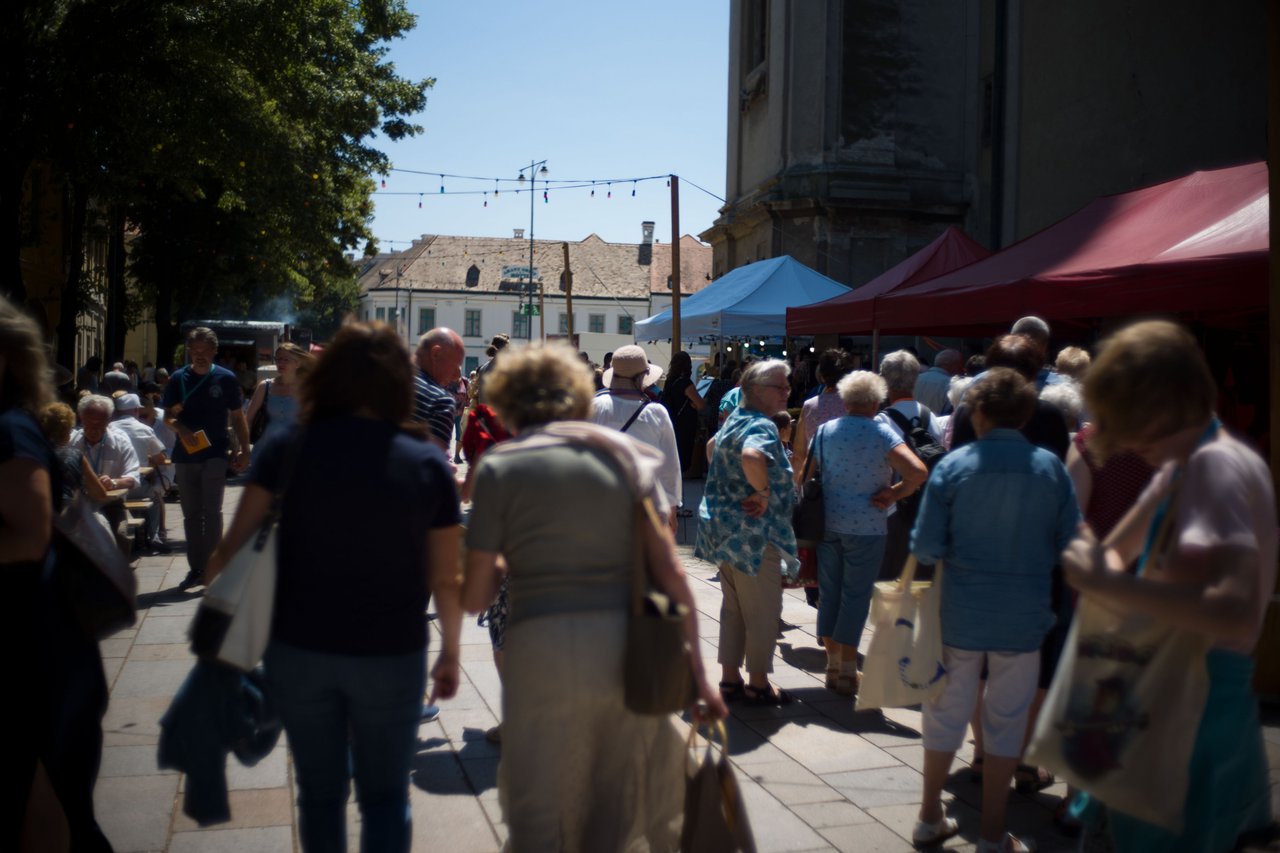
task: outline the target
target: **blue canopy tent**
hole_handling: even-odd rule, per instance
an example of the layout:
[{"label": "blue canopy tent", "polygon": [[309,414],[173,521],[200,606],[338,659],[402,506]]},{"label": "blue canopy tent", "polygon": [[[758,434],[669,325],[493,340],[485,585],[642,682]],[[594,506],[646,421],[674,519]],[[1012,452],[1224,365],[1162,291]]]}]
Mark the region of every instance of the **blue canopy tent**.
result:
[{"label": "blue canopy tent", "polygon": [[[712,336],[735,337],[782,336],[786,334],[786,308],[813,304],[849,291],[846,286],[811,269],[788,255],[753,263],[731,271],[700,291],[681,301],[681,337],[686,340]],[[636,323],[634,333],[637,340],[654,340],[672,336],[671,308]]]}]

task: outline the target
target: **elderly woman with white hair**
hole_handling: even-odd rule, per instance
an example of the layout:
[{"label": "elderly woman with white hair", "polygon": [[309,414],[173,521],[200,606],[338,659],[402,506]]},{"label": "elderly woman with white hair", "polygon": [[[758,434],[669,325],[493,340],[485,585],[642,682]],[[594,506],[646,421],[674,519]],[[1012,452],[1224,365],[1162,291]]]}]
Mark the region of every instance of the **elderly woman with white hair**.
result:
[{"label": "elderly woman with white hair", "polygon": [[[798,568],[791,514],[795,499],[791,465],[771,417],[784,409],[790,392],[788,364],[778,359],[758,361],[747,368],[741,381],[742,404],[733,410],[708,448],[709,469],[704,489],[695,555],[719,566],[722,595],[718,659],[722,667],[721,694],[728,700],[741,699],[753,704],[777,705],[790,701],[789,695],[769,684],[782,604],[781,584],[784,561]],[[741,674],[744,659],[748,676],[745,684]]]},{"label": "elderly woman with white hair", "polygon": [[[857,687],[856,653],[869,611],[871,595],[885,551],[887,508],[915,491],[926,481],[929,472],[892,428],[875,417],[888,389],[883,378],[868,371],[855,371],[842,378],[836,387],[848,415],[822,424],[813,441],[813,456],[823,484],[825,511],[825,535],[817,550],[820,597],[818,612],[818,632],[827,650],[826,685],[842,695],[852,695]],[[898,482],[892,483],[894,473],[898,474]]]}]

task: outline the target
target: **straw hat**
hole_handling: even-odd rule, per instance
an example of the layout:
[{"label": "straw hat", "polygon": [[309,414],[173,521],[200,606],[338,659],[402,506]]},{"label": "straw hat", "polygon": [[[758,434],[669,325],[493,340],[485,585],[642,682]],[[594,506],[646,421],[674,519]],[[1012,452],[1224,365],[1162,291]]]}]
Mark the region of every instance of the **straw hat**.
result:
[{"label": "straw hat", "polygon": [[612,387],[615,375],[620,380],[629,383],[642,376],[641,387],[646,387],[656,382],[663,374],[662,368],[650,363],[643,348],[638,345],[628,345],[620,348],[614,352],[610,368],[604,371],[602,381],[605,387]]}]

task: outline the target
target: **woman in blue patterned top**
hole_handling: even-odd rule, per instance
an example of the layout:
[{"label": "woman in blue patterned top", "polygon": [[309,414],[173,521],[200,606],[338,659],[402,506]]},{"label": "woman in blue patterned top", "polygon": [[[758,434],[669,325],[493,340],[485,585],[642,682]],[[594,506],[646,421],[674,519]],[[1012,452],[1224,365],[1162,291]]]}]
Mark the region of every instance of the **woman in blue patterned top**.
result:
[{"label": "woman in blue patterned top", "polygon": [[[799,569],[791,515],[795,500],[792,470],[771,415],[784,409],[790,390],[786,362],[766,359],[748,367],[741,379],[742,404],[732,412],[708,447],[709,468],[700,510],[700,521],[695,556],[719,565],[722,594],[718,659],[722,667],[721,691],[727,700],[742,699],[758,704],[781,704],[790,700],[784,692],[769,685],[781,608],[781,582],[785,560],[788,575]],[[740,669],[745,661],[748,677],[744,684]]]},{"label": "woman in blue patterned top", "polygon": [[[843,695],[853,695],[857,686],[857,649],[868,615],[872,591],[885,552],[888,508],[914,492],[926,481],[929,472],[891,426],[875,417],[889,390],[885,379],[869,371],[856,371],[843,377],[836,387],[847,415],[825,422],[815,434],[813,454],[824,490],[825,534],[817,549],[819,585],[818,630],[827,652],[826,686]],[[892,483],[894,472],[899,475],[898,483]]]}]

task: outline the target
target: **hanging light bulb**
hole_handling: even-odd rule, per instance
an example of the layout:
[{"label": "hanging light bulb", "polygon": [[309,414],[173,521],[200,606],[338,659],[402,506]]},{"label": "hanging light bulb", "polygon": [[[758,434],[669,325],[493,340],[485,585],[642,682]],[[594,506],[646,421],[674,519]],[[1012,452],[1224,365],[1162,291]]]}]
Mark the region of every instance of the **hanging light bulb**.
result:
[{"label": "hanging light bulb", "polygon": [[418,208],[421,209],[423,206],[423,194],[420,193],[419,196]]},{"label": "hanging light bulb", "polygon": [[592,187],[590,193],[590,197],[594,198],[595,194],[595,183],[596,182],[592,181]]},{"label": "hanging light bulb", "polygon": [[441,184],[440,187],[439,191],[442,195],[445,191],[445,189],[443,183],[443,175],[440,175]]},{"label": "hanging light bulb", "polygon": [[608,186],[607,198],[611,199],[612,196],[611,191],[611,182]]},{"label": "hanging light bulb", "polygon": [[633,181],[633,188],[631,194],[632,198],[636,196],[636,182]]},{"label": "hanging light bulb", "polygon": [[548,192],[544,189],[544,203],[547,203],[549,200],[548,196]]}]

